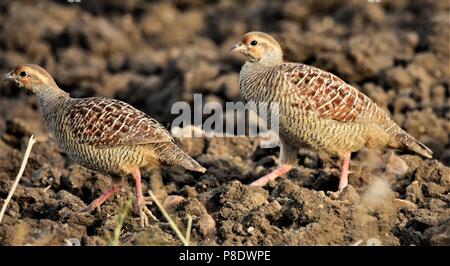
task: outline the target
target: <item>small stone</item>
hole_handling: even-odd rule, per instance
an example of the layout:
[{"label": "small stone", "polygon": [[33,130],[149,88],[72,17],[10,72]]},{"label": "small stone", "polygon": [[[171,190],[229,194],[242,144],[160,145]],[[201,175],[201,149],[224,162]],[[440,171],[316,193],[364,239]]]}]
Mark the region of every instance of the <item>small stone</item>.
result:
[{"label": "small stone", "polygon": [[199,227],[203,235],[207,236],[208,235],[214,235],[216,230],[216,225],[214,220],[211,215],[210,215],[204,210],[203,216],[199,217]]},{"label": "small stone", "polygon": [[340,192],[339,197],[340,200],[345,201],[345,200],[353,204],[359,203],[360,199],[360,197],[358,193],[353,186],[349,185],[346,187]]},{"label": "small stone", "polygon": [[177,195],[168,195],[164,201],[163,206],[166,210],[170,211],[171,210],[175,210],[181,203],[184,199],[184,197]]},{"label": "small stone", "polygon": [[410,209],[415,210],[417,209],[417,205],[409,201],[401,199],[394,199],[393,201],[393,205],[398,209]]},{"label": "small stone", "polygon": [[389,157],[387,159],[386,172],[394,174],[398,176],[403,176],[407,173],[408,169],[408,166],[404,160],[397,156],[392,153],[391,153]]}]

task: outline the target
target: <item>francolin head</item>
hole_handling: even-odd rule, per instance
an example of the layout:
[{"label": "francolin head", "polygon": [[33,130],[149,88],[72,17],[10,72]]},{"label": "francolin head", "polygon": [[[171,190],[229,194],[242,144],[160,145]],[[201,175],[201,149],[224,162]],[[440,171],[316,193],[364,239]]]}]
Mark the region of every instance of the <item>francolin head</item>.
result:
[{"label": "francolin head", "polygon": [[141,186],[141,170],[150,171],[158,171],[161,164],[180,166],[191,171],[205,172],[206,170],[177,146],[169,132],[160,124],[149,116],[126,103],[118,100],[98,97],[84,98],[71,98],[69,94],[60,89],[47,71],[36,65],[20,65],[4,76],[4,80],[12,80],[20,87],[37,95],[44,122],[47,128],[51,132],[60,148],[74,161],[85,167],[113,177],[113,180],[120,180],[98,198],[88,205],[85,211],[91,211],[97,208],[112,195],[120,190],[124,175],[133,175],[135,182],[137,204],[142,226],[148,225],[148,215],[155,218],[145,204]]},{"label": "francolin head", "polygon": [[230,52],[239,52],[246,56],[247,61],[243,66],[240,73],[240,90],[244,101],[275,103],[279,103],[280,143],[280,159],[282,166],[269,174],[255,181],[252,185],[263,185],[269,181],[288,172],[297,162],[297,153],[300,147],[306,146],[318,150],[322,150],[340,156],[343,160],[339,184],[339,191],[348,185],[349,164],[351,152],[355,152],[364,147],[375,148],[386,146],[392,148],[410,150],[428,158],[432,158],[432,151],[403,130],[379,107],[369,98],[358,90],[331,73],[319,69],[315,67],[297,63],[284,62],[282,49],[276,40],[268,34],[261,32],[249,32],[244,35],[239,43],[232,48]]}]

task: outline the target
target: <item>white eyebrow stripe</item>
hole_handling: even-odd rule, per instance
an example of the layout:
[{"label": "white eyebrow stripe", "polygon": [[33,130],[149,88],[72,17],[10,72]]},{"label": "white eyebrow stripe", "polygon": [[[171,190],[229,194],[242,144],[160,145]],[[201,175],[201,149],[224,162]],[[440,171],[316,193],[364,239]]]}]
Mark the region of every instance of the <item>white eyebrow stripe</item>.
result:
[{"label": "white eyebrow stripe", "polygon": [[42,81],[46,84],[50,83],[49,82],[49,78],[45,75],[42,74],[38,71],[33,70],[31,69],[32,70],[27,71],[31,74],[35,75],[38,79]]}]

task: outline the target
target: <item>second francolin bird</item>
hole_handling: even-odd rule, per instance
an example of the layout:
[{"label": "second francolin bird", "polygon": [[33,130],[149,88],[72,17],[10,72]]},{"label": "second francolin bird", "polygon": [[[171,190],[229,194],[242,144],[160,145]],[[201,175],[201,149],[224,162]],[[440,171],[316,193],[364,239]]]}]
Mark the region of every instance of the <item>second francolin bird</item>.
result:
[{"label": "second francolin bird", "polygon": [[284,62],[282,49],[276,40],[269,35],[261,32],[249,32],[243,36],[242,40],[232,48],[230,52],[238,51],[245,55],[247,60],[240,72],[240,88],[243,99],[248,102],[255,102],[278,103],[279,111],[278,117],[281,147],[280,154],[281,167],[254,182],[253,185],[263,185],[269,181],[288,172],[297,162],[297,153],[300,147],[308,146],[318,150],[323,150],[339,156],[343,159],[339,184],[340,191],[348,184],[349,165],[351,153],[357,151],[366,146],[372,148],[385,146],[413,151],[427,158],[432,158],[432,151],[398,126],[389,116],[386,112],[379,107],[369,98],[361,92],[333,74],[308,65]]},{"label": "second francolin bird", "polygon": [[91,211],[98,207],[113,194],[119,191],[124,175],[133,175],[135,182],[137,204],[142,226],[147,225],[148,221],[147,214],[155,218],[146,206],[141,187],[141,169],[150,171],[158,169],[161,164],[180,166],[191,171],[205,172],[206,170],[177,146],[169,132],[155,120],[144,113],[124,102],[113,99],[96,97],[86,98],[71,98],[69,94],[60,89],[47,71],[36,65],[20,65],[4,76],[4,80],[13,80],[16,84],[37,96],[44,122],[47,128],[53,135],[59,147],[74,161],[87,168],[115,177],[120,177],[120,182],[116,183],[107,191],[88,206],[85,211]]}]

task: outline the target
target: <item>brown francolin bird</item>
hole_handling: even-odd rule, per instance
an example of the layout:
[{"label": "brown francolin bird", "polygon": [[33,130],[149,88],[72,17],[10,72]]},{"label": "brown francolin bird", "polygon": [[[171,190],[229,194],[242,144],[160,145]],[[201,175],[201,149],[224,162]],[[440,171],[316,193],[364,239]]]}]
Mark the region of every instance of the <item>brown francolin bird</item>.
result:
[{"label": "brown francolin bird", "polygon": [[20,87],[35,94],[38,99],[45,125],[53,135],[59,147],[74,161],[87,168],[115,177],[119,177],[120,182],[116,183],[102,195],[91,203],[85,210],[89,212],[97,208],[112,195],[119,191],[124,175],[131,174],[135,180],[137,204],[142,226],[148,225],[148,215],[154,218],[151,212],[146,206],[141,187],[141,169],[149,171],[159,169],[160,164],[180,166],[191,171],[205,172],[206,170],[177,146],[169,132],[155,120],[128,104],[118,100],[98,97],[86,98],[71,98],[69,94],[60,89],[47,71],[36,65],[20,65],[4,76],[4,80],[12,80]]},{"label": "brown francolin bird", "polygon": [[371,148],[386,146],[391,148],[404,149],[415,152],[427,158],[432,158],[432,151],[403,130],[379,107],[370,99],[358,90],[331,73],[304,64],[284,62],[282,49],[276,40],[269,35],[261,32],[249,32],[244,35],[241,41],[231,49],[230,53],[238,51],[245,55],[247,60],[240,72],[240,90],[244,101],[255,102],[278,103],[279,110],[280,158],[282,166],[271,173],[255,181],[252,185],[263,185],[279,176],[288,172],[297,162],[297,153],[300,147],[307,146],[317,150],[323,150],[343,158],[339,186],[339,192],[348,184],[349,165],[351,153],[359,150],[365,146]]}]

